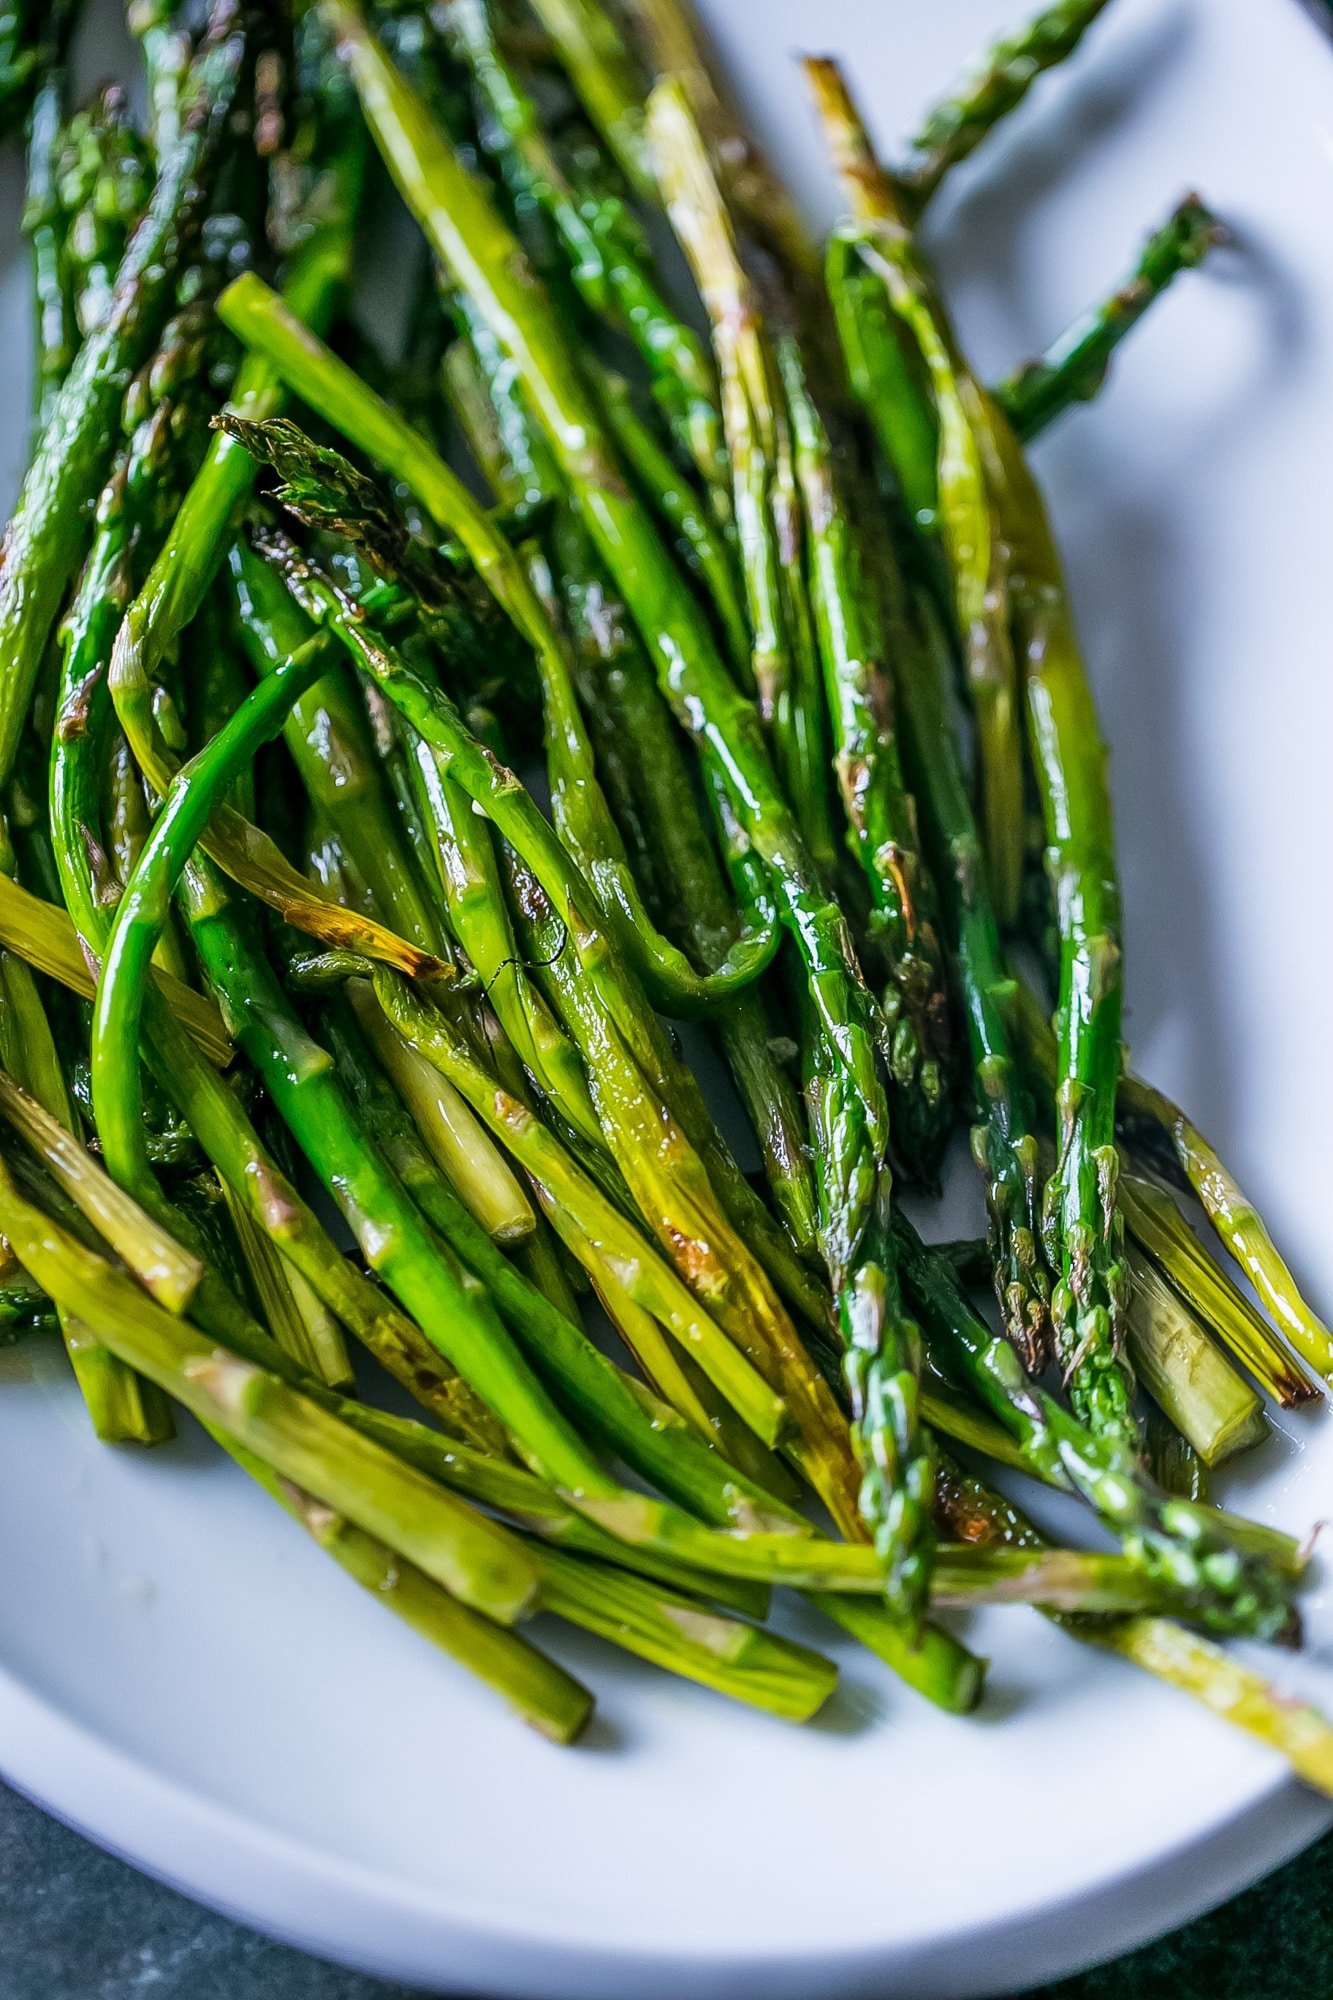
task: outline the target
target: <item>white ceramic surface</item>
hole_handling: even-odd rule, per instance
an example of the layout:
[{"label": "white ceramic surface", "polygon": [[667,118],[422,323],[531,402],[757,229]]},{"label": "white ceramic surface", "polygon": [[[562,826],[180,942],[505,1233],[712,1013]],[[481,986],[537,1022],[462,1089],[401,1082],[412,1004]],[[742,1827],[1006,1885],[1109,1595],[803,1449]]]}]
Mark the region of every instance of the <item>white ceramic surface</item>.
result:
[{"label": "white ceramic surface", "polygon": [[[1220,1899],[1313,1836],[1327,1816],[1269,1757],[1180,1697],[1088,1653],[1021,1611],[976,1621],[974,1638],[994,1659],[987,1712],[972,1724],[942,1719],[848,1648],[843,1691],[819,1725],[797,1732],[558,1633],[550,1643],[598,1686],[601,1717],[586,1748],[562,1753],[527,1733],[355,1589],[195,1433],[151,1456],[97,1448],[64,1371],[31,1343],[0,1357],[0,1771],[58,1814],[191,1893],[310,1948],[441,1990],[592,2000],[971,1994],[1017,1987],[1126,1947]],[[1182,285],[1126,350],[1096,410],[1070,418],[1040,453],[1111,738],[1127,891],[1131,1029],[1140,1065],[1188,1102],[1273,1217],[1318,1297],[1333,1301],[1322,1039],[1333,960],[1324,910],[1333,814],[1328,532],[1333,433],[1333,54],[1292,0],[1120,0],[1080,53],[962,173],[931,223],[968,341],[993,371],[1038,347],[1124,268],[1147,226],[1196,183],[1233,224],[1238,246]],[[766,138],[817,215],[831,209],[788,50],[814,40],[845,55],[886,145],[1021,0],[709,0],[706,10]],[[1333,1427],[1293,1422],[1236,1484],[1257,1513],[1296,1530],[1330,1510]],[[1322,1589],[1310,1603],[1310,1652],[1273,1670],[1333,1705],[1333,1607]],[[12,178],[3,218],[0,314],[11,359],[22,350],[26,287]],[[3,466],[18,475],[24,381],[13,365],[4,396]]]}]

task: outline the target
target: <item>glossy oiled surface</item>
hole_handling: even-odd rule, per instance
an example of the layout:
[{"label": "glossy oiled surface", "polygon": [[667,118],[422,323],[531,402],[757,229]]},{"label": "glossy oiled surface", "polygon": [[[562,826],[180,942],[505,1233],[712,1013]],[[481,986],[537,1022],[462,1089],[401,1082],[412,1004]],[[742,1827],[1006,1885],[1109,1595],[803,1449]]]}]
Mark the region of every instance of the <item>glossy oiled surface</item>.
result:
[{"label": "glossy oiled surface", "polygon": [[[1083,1651],[1021,1611],[978,1621],[970,1637],[994,1659],[988,1710],[970,1725],[939,1717],[850,1650],[841,1693],[819,1725],[801,1731],[758,1718],[562,1633],[550,1643],[598,1686],[601,1718],[584,1749],[562,1753],[531,1736],[360,1594],[195,1434],[151,1457],[98,1449],[62,1368],[30,1346],[0,1357],[0,1770],[101,1838],[198,1893],[310,1945],[419,1982],[534,1995],[962,1994],[1029,1982],[1178,1920],[1269,1865],[1322,1822],[1273,1761],[1178,1697]],[[1130,1029],[1139,1065],[1186,1101],[1272,1217],[1317,1297],[1333,1301],[1322,1058],[1330,964],[1325,881],[1333,827],[1327,468],[1333,456],[1333,259],[1329,258],[1333,56],[1291,0],[1118,0],[1084,51],[959,178],[931,223],[967,339],[992,372],[1040,345],[1127,266],[1143,232],[1196,184],[1233,224],[1237,247],[1176,290],[1126,352],[1100,405],[1067,421],[1039,451],[1113,748],[1128,914]],[[709,1],[706,9],[765,134],[816,214],[831,210],[788,50],[813,41],[845,55],[886,145],[1011,8],[1007,0]],[[1235,1485],[1259,1514],[1296,1530],[1329,1510],[1333,1427],[1294,1421]],[[1333,1613],[1322,1589],[1310,1602],[1310,1654],[1275,1670],[1333,1705]],[[24,336],[24,273],[10,226],[0,310],[13,354]],[[4,400],[4,464],[18,472],[22,390],[15,371]]]}]

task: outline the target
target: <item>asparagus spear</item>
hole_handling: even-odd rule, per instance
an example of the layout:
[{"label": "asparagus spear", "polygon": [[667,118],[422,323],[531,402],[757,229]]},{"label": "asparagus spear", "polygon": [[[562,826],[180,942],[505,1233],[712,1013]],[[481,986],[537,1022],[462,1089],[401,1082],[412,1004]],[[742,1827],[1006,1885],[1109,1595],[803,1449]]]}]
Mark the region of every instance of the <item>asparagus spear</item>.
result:
[{"label": "asparagus spear", "polygon": [[711,158],[723,169],[729,198],[736,206],[747,233],[771,256],[805,297],[817,285],[818,259],[803,220],[785,186],[757,146],[731,96],[701,26],[686,0],[626,0],[626,14],[641,56],[654,81],[672,77],[684,90],[694,117],[707,140]]},{"label": "asparagus spear", "polygon": [[1028,442],[1073,404],[1091,401],[1101,389],[1118,345],[1181,272],[1197,268],[1211,249],[1226,240],[1224,228],[1197,195],[1187,195],[1164,224],[1150,236],[1131,275],[1117,291],[1070,326],[1040,359],[1031,361],[1000,383],[993,393],[1021,441]]},{"label": "asparagus spear", "polygon": [[834,767],[847,821],[847,842],[871,890],[871,934],[887,959],[891,982],[882,1003],[891,1026],[890,1096],[895,1147],[928,1182],[933,1179],[953,1124],[949,1088],[949,1015],[941,953],[934,926],[934,893],[921,854],[915,806],[903,779],[895,726],[893,695],[866,578],[860,570],[847,493],[839,489],[831,443],[794,342],[786,340],[779,353],[794,430],[796,467],[803,489],[810,539],[812,592],[835,742]]},{"label": "asparagus spear", "polygon": [[[159,725],[159,670],[199,607],[229,543],[229,528],[254,485],[254,460],[220,431],[177,513],[172,529],[118,633],[108,678],[116,710],[141,766],[164,793],[174,769],[174,754]],[[290,219],[291,248],[285,274],[285,293],[295,310],[316,327],[331,320],[346,283],[361,192],[365,151],[360,125],[339,90],[337,67],[321,80],[313,129],[301,133],[301,145],[309,155],[304,174],[305,198]],[[279,412],[284,394],[280,380],[265,361],[251,360],[241,365],[228,408],[256,420]],[[275,851],[261,852],[269,872],[250,876],[257,894],[267,893],[290,915],[313,902],[308,883],[299,888]],[[359,925],[357,942],[364,947],[366,934]],[[236,828],[241,845],[250,837]]]},{"label": "asparagus spear", "polygon": [[[1333,1797],[1333,1726],[1315,1709],[1282,1693],[1209,1639],[1162,1618],[1065,1619],[1053,1614],[1057,1623],[1079,1641],[1115,1653],[1172,1686],[1194,1696],[1222,1718],[1279,1752],[1307,1783]],[[960,1535],[974,1546],[1041,1547],[1045,1539],[1012,1504],[982,1487],[978,1481],[953,1476],[944,1491],[949,1518]]]},{"label": "asparagus spear", "polygon": [[1125,1549],[1151,1575],[1164,1577],[1191,1597],[1193,1617],[1214,1630],[1281,1639],[1296,1630],[1290,1580],[1267,1555],[1242,1546],[1216,1511],[1158,1493],[1119,1436],[1095,1433],[1028,1378],[1009,1345],[990,1333],[964,1300],[950,1266],[931,1257],[905,1218],[894,1219],[906,1288],[920,1316],[923,1333],[946,1370],[962,1377],[1020,1444],[1029,1460],[1043,1475],[1078,1492],[1120,1538]]},{"label": "asparagus spear", "polygon": [[591,0],[533,0],[533,12],[544,27],[574,84],[583,105],[634,192],[642,198],[655,199],[656,185],[646,133],[640,81],[610,11]]},{"label": "asparagus spear", "polygon": [[731,681],[695,600],[666,557],[652,525],[633,502],[607,449],[604,427],[566,343],[504,222],[430,120],[427,110],[384,56],[351,0],[323,0],[325,16],[333,25],[370,122],[409,203],[442,259],[474,300],[514,360],[536,414],[571,484],[589,528],[654,658],[660,684],[682,722],[724,774],[742,822],[774,876],[789,927],[807,966],[811,987],[835,1048],[863,1097],[872,1135],[881,1142],[886,1115],[876,1066],[875,1023],[845,921],[822,886],[764,752],[755,715]]},{"label": "asparagus spear", "polygon": [[1142,1145],[1155,1163],[1169,1165],[1200,1201],[1217,1234],[1249,1278],[1285,1338],[1315,1373],[1333,1381],[1333,1336],[1304,1299],[1292,1275],[1274,1245],[1261,1217],[1198,1128],[1162,1093],[1132,1075],[1125,1078],[1121,1088],[1123,1131],[1131,1146]]},{"label": "asparagus spear", "polygon": [[[834,167],[853,218],[829,240],[827,275],[845,341],[859,359],[851,370],[913,518],[937,531],[948,562],[956,622],[976,719],[986,857],[996,907],[1002,922],[1010,921],[1017,909],[1022,867],[1022,749],[1017,673],[1006,613],[1006,549],[988,482],[989,416],[986,396],[963,361],[940,301],[917,254],[898,193],[877,161],[838,66],[824,58],[804,63]],[[876,279],[897,323],[898,337],[910,339],[912,370],[889,341],[875,341],[852,325],[865,294],[843,280],[858,264]],[[915,377],[923,376],[934,407],[934,427],[922,411],[909,428],[892,420],[903,403],[919,405],[924,392]],[[920,449],[934,428],[935,451],[917,461],[903,455],[904,442]],[[894,361],[893,372],[866,379],[871,360]]]},{"label": "asparagus spear", "polygon": [[[1145,1249],[1183,1297],[1193,1304],[1216,1336],[1228,1346],[1275,1400],[1289,1407],[1318,1397],[1317,1378],[1305,1371],[1221,1268],[1208,1256],[1173,1199],[1141,1175],[1126,1170],[1135,1161],[1123,1159],[1117,1193],[1131,1239]],[[1171,1128],[1153,1124],[1153,1107],[1166,1107],[1188,1133],[1194,1130],[1155,1090],[1128,1076],[1121,1082],[1127,1108],[1121,1120],[1122,1136],[1148,1131],[1156,1142],[1150,1157],[1152,1167],[1173,1169],[1177,1178],[1204,1202],[1238,1200],[1226,1171],[1196,1133],[1187,1148],[1186,1158],[1197,1144],[1200,1166],[1187,1181],[1174,1154],[1161,1141]],[[1040,1004],[1026,983],[1018,981],[1014,990],[1012,1018],[1027,1063],[1048,1089],[1054,1086],[1057,1060],[1055,1037]],[[1307,1359],[1317,1359],[1321,1349],[1316,1345]],[[1236,1253],[1228,1235],[1222,1237]]]},{"label": "asparagus spear", "polygon": [[985,1177],[994,1280],[1006,1334],[1029,1369],[1039,1373],[1050,1354],[1049,1285],[1040,1249],[1037,1146],[1032,1131],[1032,1113],[1013,1054],[1010,1018],[1011,987],[949,708],[947,669],[928,606],[911,606],[890,554],[881,570],[901,707],[905,749],[965,1009],[974,1071],[977,1118],[972,1137],[973,1156]]},{"label": "asparagus spear", "polygon": [[[1006,418],[956,358],[884,176],[833,64],[808,64],[848,191],[864,216],[852,239],[875,256],[891,305],[912,332],[930,375],[940,421],[939,490],[964,631],[998,618],[1023,667],[1030,752],[1043,802],[1050,867],[1062,924],[1058,1162],[1044,1202],[1049,1261],[1060,1276],[1051,1301],[1057,1344],[1076,1407],[1098,1428],[1134,1441],[1136,1428],[1122,1346],[1124,1271],[1115,1201],[1114,1105],[1118,1075],[1122,979],[1119,898],[1104,747],[1041,497]],[[1014,907],[1021,868],[1021,776],[1004,814],[1008,858],[1000,910]],[[968,470],[952,500],[947,470],[956,452]],[[983,569],[995,593],[986,598]],[[985,738],[986,712],[977,717]]]},{"label": "asparagus spear", "polygon": [[22,225],[29,240],[32,267],[35,328],[34,435],[39,435],[49,418],[54,399],[72,361],[78,339],[65,271],[63,249],[64,224],[57,184],[57,156],[63,129],[64,77],[58,70],[47,77],[35,94],[29,128],[26,196]]},{"label": "asparagus spear", "polygon": [[103,481],[125,378],[146,354],[169,303],[181,256],[202,216],[216,149],[223,134],[244,54],[244,37],[234,26],[230,0],[219,0],[211,30],[193,64],[187,86],[189,109],[178,142],[162,164],[149,208],[132,236],[119,269],[107,316],[84,342],[61,389],[6,532],[0,586],[0,779],[8,779],[40,664],[65,591],[85,542],[86,509]]},{"label": "asparagus spear", "polygon": [[1107,0],[1056,0],[1017,31],[1002,36],[959,83],[927,116],[910,144],[914,156],[903,175],[905,190],[915,212],[922,207],[951,168],[970,155],[995,125],[1016,108],[1042,73],[1067,59],[1107,4]]}]

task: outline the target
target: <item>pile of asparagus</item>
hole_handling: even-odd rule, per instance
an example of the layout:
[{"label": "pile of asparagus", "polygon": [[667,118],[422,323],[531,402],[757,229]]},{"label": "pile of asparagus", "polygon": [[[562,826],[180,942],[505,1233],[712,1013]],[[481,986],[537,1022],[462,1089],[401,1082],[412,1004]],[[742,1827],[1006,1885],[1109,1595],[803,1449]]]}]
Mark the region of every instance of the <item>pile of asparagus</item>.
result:
[{"label": "pile of asparagus", "polygon": [[[961,1714],[981,1700],[984,1667],[940,1617],[950,1606],[1022,1602],[1205,1702],[1333,1792],[1333,1729],[1219,1649],[1228,1634],[1295,1644],[1304,1549],[1209,1502],[1212,1470],[1266,1435],[1265,1405],[1318,1398],[1333,1350],[1250,1204],[1187,1117],[1124,1065],[1119,899],[1104,752],[1049,525],[1022,446],[1098,386],[1126,329],[1221,233],[1193,197],[1152,237],[1132,278],[1037,361],[995,387],[970,370],[915,226],[939,184],[1080,40],[1106,0],[1065,0],[987,54],[890,168],[881,164],[834,63],[805,64],[847,219],[819,246],[746,131],[681,0],[325,0],[287,9],[133,0],[147,86],[142,130],[114,90],[72,110],[64,68],[73,10],[12,6],[0,19],[0,114],[27,134],[37,347],[34,447],[0,565],[0,1315],[9,1334],[61,1339],[99,1438],[157,1444],[182,1404],[350,1575],[557,1741],[578,1736],[593,1696],[518,1629],[541,1610],[740,1701],[799,1720],[830,1697],[834,1666],[764,1625],[773,1585],[795,1589],[929,1701]],[[349,290],[391,180],[422,233],[400,349],[388,354],[349,317]],[[936,1190],[951,1140],[966,1130],[985,1194],[986,1239],[927,1246],[897,1204],[896,1185]],[[1053,1546],[1016,1505],[1019,1473],[1085,1502],[1092,1549]]]}]

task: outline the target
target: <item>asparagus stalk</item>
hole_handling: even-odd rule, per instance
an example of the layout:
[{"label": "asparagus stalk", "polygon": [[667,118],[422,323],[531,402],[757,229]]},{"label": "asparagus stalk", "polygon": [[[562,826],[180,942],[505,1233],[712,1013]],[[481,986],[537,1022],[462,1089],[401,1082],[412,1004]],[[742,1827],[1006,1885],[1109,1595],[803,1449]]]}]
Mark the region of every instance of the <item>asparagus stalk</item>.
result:
[{"label": "asparagus stalk", "polygon": [[1158,1405],[1208,1468],[1263,1441],[1268,1429],[1260,1400],[1210,1343],[1204,1325],[1167,1284],[1150,1260],[1131,1243],[1125,1251],[1132,1280],[1128,1320],[1130,1352],[1137,1371]]},{"label": "asparagus stalk", "polygon": [[835,740],[834,767],[847,821],[847,844],[862,869],[872,900],[871,934],[889,962],[890,984],[882,1002],[891,1029],[890,1100],[896,1149],[927,1180],[933,1180],[953,1123],[948,1083],[949,1015],[941,952],[934,926],[934,895],[920,850],[915,807],[904,782],[896,736],[893,694],[865,578],[859,569],[848,495],[839,488],[830,440],[793,341],[785,340],[779,349],[810,538],[811,585]]},{"label": "asparagus stalk", "polygon": [[[1131,1172],[1124,1157],[1116,1191],[1132,1241],[1141,1245],[1218,1338],[1222,1340],[1276,1401],[1289,1407],[1318,1397],[1318,1381],[1296,1360],[1219,1265],[1208,1256],[1174,1201],[1143,1175]],[[1039,1003],[1024,982],[1017,982],[1012,1016],[1028,1064],[1044,1083],[1053,1085],[1057,1058],[1054,1035]],[[1151,1164],[1168,1168],[1204,1202],[1231,1199],[1220,1191],[1235,1186],[1202,1140],[1195,1136],[1204,1168],[1187,1181],[1171,1151],[1162,1152],[1160,1126]],[[1137,1124],[1141,1110],[1168,1103],[1149,1087],[1129,1076],[1122,1083],[1128,1109],[1120,1124],[1125,1137],[1153,1126]],[[1169,1107],[1182,1126],[1193,1132],[1182,1114]]]},{"label": "asparagus stalk", "polygon": [[[670,530],[678,554],[695,576],[713,608],[729,662],[746,692],[752,692],[749,630],[743,594],[737,578],[732,543],[720,531],[652,427],[638,413],[628,384],[612,371],[605,372],[599,383],[608,420],[629,473],[662,524]],[[729,485],[724,496],[730,513],[731,497]]]},{"label": "asparagus stalk", "polygon": [[1039,360],[1030,361],[998,385],[993,394],[1020,440],[1027,443],[1072,405],[1091,401],[1099,393],[1119,344],[1180,273],[1198,267],[1210,250],[1226,240],[1224,228],[1197,195],[1187,195],[1164,224],[1149,237],[1131,275],[1115,293],[1074,322]]},{"label": "asparagus stalk", "polygon": [[[1055,1621],[1078,1640],[1116,1654],[1202,1702],[1215,1713],[1278,1752],[1305,1782],[1333,1797],[1333,1726],[1312,1707],[1285,1695],[1210,1640],[1164,1618],[1066,1619],[1054,1614]],[[957,1478],[947,1495],[954,1523],[974,1546],[1041,1547],[1044,1539],[1016,1508],[976,1483]]]},{"label": "asparagus stalk", "polygon": [[1118,1435],[1096,1434],[1029,1379],[1009,1345],[991,1333],[961,1295],[951,1266],[930,1256],[904,1217],[894,1218],[905,1285],[920,1318],[924,1335],[945,1370],[961,1377],[1020,1444],[1032,1466],[1044,1476],[1079,1493],[1121,1540],[1125,1551],[1150,1575],[1164,1579],[1189,1596],[1192,1617],[1212,1629],[1276,1639],[1296,1630],[1290,1579],[1266,1552],[1256,1553],[1231,1534],[1229,1521],[1208,1508],[1158,1493]]},{"label": "asparagus stalk", "polygon": [[914,158],[904,172],[905,191],[915,211],[921,209],[951,168],[970,155],[994,127],[1019,105],[1042,73],[1066,60],[1105,7],[1108,0],[1056,0],[1018,30],[1001,37],[947,96],[929,112],[910,144]]},{"label": "asparagus stalk", "polygon": [[978,1120],[972,1134],[972,1153],[985,1178],[994,1282],[1007,1337],[1033,1373],[1044,1368],[1050,1349],[1049,1284],[1040,1249],[1037,1144],[1032,1132],[1032,1112],[1014,1056],[1010,1020],[1010,982],[949,706],[947,667],[928,606],[911,606],[890,554],[880,574],[890,615],[906,754],[967,1018]]},{"label": "asparagus stalk", "polygon": [[707,139],[710,156],[724,170],[728,195],[738,212],[748,235],[759,243],[806,296],[817,284],[818,260],[805,224],[786,188],[756,144],[731,96],[699,23],[686,0],[627,0],[626,13],[641,57],[655,82],[673,78],[684,90],[694,118]]},{"label": "asparagus stalk", "polygon": [[64,77],[58,70],[45,79],[35,94],[29,127],[26,196],[22,225],[29,240],[32,268],[35,329],[34,435],[40,435],[49,419],[51,408],[76,351],[78,336],[65,270],[63,218],[58,190],[57,159],[63,128]]},{"label": "asparagus stalk", "polygon": [[[948,561],[958,636],[962,645],[976,720],[987,866],[1000,921],[1008,923],[1017,910],[1022,868],[1022,746],[1017,673],[1006,613],[1006,548],[988,485],[989,419],[985,394],[965,366],[940,301],[918,257],[899,195],[878,163],[841,73],[828,59],[808,59],[805,66],[834,167],[852,217],[829,241],[827,276],[843,330],[864,296],[859,287],[846,288],[843,275],[859,263],[877,279],[917,368],[898,363],[893,374],[866,381],[866,362],[892,358],[888,343],[852,331],[853,382],[868,393],[871,416],[884,398],[877,433],[915,520],[936,529]],[[900,436],[924,444],[925,414],[903,432],[891,418],[901,403],[922,398],[914,376],[924,376],[934,406],[936,450],[918,464],[902,455]]]},{"label": "asparagus stalk", "polygon": [[533,0],[533,12],[541,23],[570,76],[581,101],[632,190],[643,199],[655,200],[656,188],[643,111],[643,93],[629,50],[625,47],[611,12],[590,0]]}]

